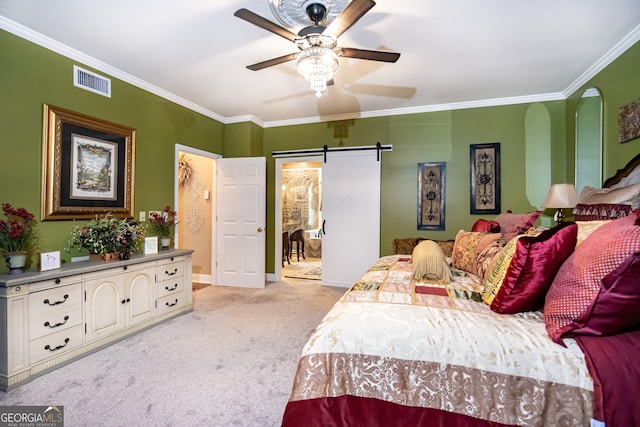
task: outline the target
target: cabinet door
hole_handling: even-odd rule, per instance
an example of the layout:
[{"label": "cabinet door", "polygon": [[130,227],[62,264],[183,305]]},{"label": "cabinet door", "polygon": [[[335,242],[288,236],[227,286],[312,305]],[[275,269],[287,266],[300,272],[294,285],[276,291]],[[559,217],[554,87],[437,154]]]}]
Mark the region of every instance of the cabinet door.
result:
[{"label": "cabinet door", "polygon": [[129,326],[153,317],[156,313],[155,298],[156,300],[155,265],[154,267],[130,272],[125,275],[125,289],[126,293],[125,316],[125,324]]},{"label": "cabinet door", "polygon": [[124,317],[124,307],[126,304],[126,299],[124,289],[124,275],[120,274],[114,274],[110,276],[85,281],[86,303],[87,342],[106,336],[123,328],[125,324]]}]

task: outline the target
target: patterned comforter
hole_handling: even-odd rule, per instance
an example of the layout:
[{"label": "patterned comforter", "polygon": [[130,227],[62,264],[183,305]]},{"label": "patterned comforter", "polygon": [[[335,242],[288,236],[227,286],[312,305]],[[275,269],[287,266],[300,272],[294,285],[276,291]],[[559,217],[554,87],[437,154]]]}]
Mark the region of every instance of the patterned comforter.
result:
[{"label": "patterned comforter", "polygon": [[292,393],[283,418],[283,425],[391,425],[413,423],[432,425],[497,426],[587,426],[593,415],[593,381],[589,375],[583,354],[574,340],[566,340],[567,348],[554,344],[547,336],[541,313],[503,315],[494,313],[480,300],[481,284],[479,278],[454,268],[454,281],[448,284],[411,282],[412,267],[406,255],[394,255],[382,258],[349,289],[318,326],[304,348],[295,377]]}]

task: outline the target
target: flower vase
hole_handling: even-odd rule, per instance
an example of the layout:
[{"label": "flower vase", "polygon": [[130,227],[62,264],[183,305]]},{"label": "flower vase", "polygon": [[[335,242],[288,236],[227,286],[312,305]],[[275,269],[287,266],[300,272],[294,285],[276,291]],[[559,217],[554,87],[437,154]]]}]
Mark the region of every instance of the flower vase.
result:
[{"label": "flower vase", "polygon": [[24,272],[24,267],[26,263],[27,256],[27,252],[23,251],[17,252],[10,252],[5,255],[5,261],[9,270],[9,274],[19,274]]},{"label": "flower vase", "polygon": [[162,249],[169,249],[171,241],[171,238],[169,237],[161,237],[160,240]]}]

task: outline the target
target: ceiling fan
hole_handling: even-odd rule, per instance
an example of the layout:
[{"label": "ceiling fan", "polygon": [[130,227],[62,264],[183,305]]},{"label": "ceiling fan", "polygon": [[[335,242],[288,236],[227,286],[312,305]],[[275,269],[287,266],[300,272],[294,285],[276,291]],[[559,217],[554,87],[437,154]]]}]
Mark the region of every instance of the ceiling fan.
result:
[{"label": "ceiling fan", "polygon": [[344,57],[394,63],[400,58],[400,53],[360,49],[337,46],[337,38],[354,24],[376,4],[373,0],[352,0],[335,19],[325,26],[320,24],[326,19],[327,9],[323,0],[306,2],[306,14],[312,24],[302,29],[296,34],[273,22],[244,8],[237,10],[235,16],[295,43],[300,51],[247,66],[249,70],[256,71],[296,59],[298,71],[310,82],[311,87],[319,98],[328,85],[333,84],[333,74],[338,67],[338,57]]}]

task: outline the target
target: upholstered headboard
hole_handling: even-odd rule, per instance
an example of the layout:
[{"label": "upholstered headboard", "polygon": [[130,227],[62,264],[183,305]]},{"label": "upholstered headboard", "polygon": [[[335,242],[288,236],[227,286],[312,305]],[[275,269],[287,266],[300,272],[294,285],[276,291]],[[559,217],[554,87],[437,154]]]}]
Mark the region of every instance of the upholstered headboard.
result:
[{"label": "upholstered headboard", "polygon": [[[603,184],[603,188],[608,188],[613,186],[617,184],[624,178],[632,175],[635,176],[640,175],[640,153],[628,162],[626,166],[618,170],[615,175],[605,180]],[[640,182],[640,181],[635,181],[635,178],[633,182]],[[640,179],[640,176],[637,178]]]}]

